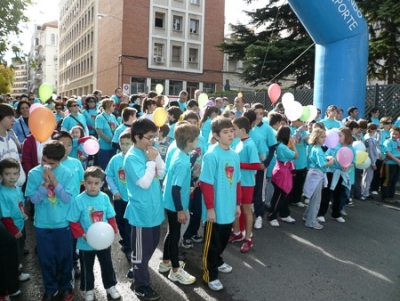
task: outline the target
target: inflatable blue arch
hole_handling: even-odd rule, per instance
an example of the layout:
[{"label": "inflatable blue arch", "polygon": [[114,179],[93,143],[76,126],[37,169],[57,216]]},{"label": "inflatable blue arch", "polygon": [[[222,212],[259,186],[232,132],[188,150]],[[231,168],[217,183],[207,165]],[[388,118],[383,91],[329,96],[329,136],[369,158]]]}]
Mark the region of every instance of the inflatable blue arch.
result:
[{"label": "inflatable blue arch", "polygon": [[316,45],[314,91],[314,105],[324,112],[329,105],[334,104],[346,111],[349,106],[356,106],[359,110],[359,116],[365,116],[365,104],[368,57],[368,28],[365,20],[355,0],[288,0],[290,5],[306,29]]}]

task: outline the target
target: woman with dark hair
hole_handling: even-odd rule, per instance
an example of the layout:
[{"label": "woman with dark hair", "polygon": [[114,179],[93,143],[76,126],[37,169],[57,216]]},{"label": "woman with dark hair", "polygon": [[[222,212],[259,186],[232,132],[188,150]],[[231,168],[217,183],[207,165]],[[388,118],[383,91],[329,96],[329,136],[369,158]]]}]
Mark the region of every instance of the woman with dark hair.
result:
[{"label": "woman with dark hair", "polygon": [[93,95],[88,95],[85,102],[84,109],[82,113],[85,118],[89,131],[89,135],[95,136],[96,135],[95,126],[95,121],[98,114],[97,105],[97,98]]},{"label": "woman with dark hair", "polygon": [[14,131],[17,136],[20,143],[23,143],[26,137],[30,134],[30,130],[28,124],[29,114],[30,114],[29,110],[31,105],[29,101],[21,100],[18,104],[16,109],[16,113],[21,116],[15,121],[13,128]]},{"label": "woman with dark hair", "polygon": [[142,103],[142,107],[144,111],[145,114],[141,117],[143,118],[146,118],[152,121],[154,121],[153,118],[153,113],[157,107],[157,101],[152,98],[147,97],[147,98],[144,99]]},{"label": "woman with dark hair", "polygon": [[60,100],[55,103],[55,112],[54,114],[57,122],[61,120],[65,117],[64,112],[64,106],[63,101]]},{"label": "woman with dark hair", "polygon": [[380,124],[380,121],[379,116],[380,112],[378,107],[374,107],[369,113],[368,116],[367,121],[368,119],[368,123],[373,123],[377,125],[379,128]]}]

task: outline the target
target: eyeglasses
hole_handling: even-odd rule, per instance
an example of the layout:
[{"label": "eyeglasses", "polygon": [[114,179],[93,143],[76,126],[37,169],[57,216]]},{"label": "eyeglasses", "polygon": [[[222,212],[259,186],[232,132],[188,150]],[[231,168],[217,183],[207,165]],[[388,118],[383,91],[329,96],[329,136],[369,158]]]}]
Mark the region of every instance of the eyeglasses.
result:
[{"label": "eyeglasses", "polygon": [[64,108],[60,107],[56,107],[56,110],[62,110]]},{"label": "eyeglasses", "polygon": [[32,98],[29,98],[30,101],[34,101],[36,99]]},{"label": "eyeglasses", "polygon": [[394,122],[384,122],[385,125],[390,125]]},{"label": "eyeglasses", "polygon": [[78,107],[80,105],[76,104],[72,104],[74,105],[71,105],[71,107]]},{"label": "eyeglasses", "polygon": [[95,103],[95,101],[94,100],[91,100],[87,101],[87,103]]},{"label": "eyeglasses", "polygon": [[148,141],[153,142],[155,138],[156,137],[147,137],[143,135],[143,138],[146,138]]}]

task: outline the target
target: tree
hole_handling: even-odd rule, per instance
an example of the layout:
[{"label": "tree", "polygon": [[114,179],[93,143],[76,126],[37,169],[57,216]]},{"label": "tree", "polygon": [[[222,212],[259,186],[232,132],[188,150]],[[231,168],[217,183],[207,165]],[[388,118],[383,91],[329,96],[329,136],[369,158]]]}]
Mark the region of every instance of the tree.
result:
[{"label": "tree", "polygon": [[6,65],[6,61],[4,60],[4,56],[7,51],[10,50],[12,51],[16,58],[23,56],[21,52],[21,43],[11,43],[10,36],[14,35],[18,36],[22,32],[21,25],[29,20],[25,14],[25,10],[28,6],[32,4],[32,0],[1,0],[0,11],[0,64]]},{"label": "tree", "polygon": [[[268,83],[272,80],[276,82],[283,80],[293,79],[293,83],[292,87],[312,87],[314,79],[314,47],[307,50],[313,42],[300,22],[288,4],[281,5],[279,0],[270,0],[266,7],[258,9],[254,12],[244,12],[251,18],[250,25],[238,24],[234,25],[230,24],[236,38],[217,45],[220,49],[234,58],[245,61],[242,72],[239,76],[244,82],[249,83],[253,86]],[[244,0],[249,4],[252,0]]]},{"label": "tree", "polygon": [[11,93],[12,91],[12,86],[14,82],[14,71],[13,69],[3,65],[0,65],[0,94],[4,94]]}]

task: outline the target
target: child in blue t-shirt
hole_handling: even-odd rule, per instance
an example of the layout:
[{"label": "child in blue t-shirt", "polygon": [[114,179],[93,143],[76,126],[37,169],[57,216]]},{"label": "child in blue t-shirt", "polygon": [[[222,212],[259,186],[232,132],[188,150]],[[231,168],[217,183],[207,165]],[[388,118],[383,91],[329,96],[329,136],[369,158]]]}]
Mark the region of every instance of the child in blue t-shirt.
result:
[{"label": "child in blue t-shirt", "polygon": [[83,145],[82,143],[79,143],[79,139],[84,137],[84,133],[83,129],[79,126],[74,126],[70,131],[71,136],[73,140],[72,148],[70,154],[67,156],[78,159],[81,163],[84,169],[87,167],[88,157],[88,156],[84,150]]},{"label": "child in blue t-shirt", "polygon": [[178,245],[180,238],[182,224],[189,223],[189,216],[188,211],[190,195],[191,177],[191,166],[189,153],[194,149],[197,143],[197,138],[200,133],[199,128],[186,122],[176,126],[174,135],[178,150],[174,152],[165,181],[165,188],[163,196],[164,202],[164,206],[168,219],[168,231],[164,239],[163,259],[159,265],[159,272],[169,271],[168,278],[172,281],[187,285],[196,281],[196,278],[189,274],[181,267],[178,257]]},{"label": "child in blue t-shirt", "polygon": [[399,170],[400,160],[400,151],[399,142],[400,132],[400,128],[396,127],[392,127],[390,131],[391,134],[390,139],[386,140],[383,144],[384,150],[386,155],[386,159],[383,166],[384,170],[385,178],[382,184],[382,190],[381,192],[383,201],[394,204],[398,202],[394,199],[395,191],[395,187],[399,176],[400,168]]},{"label": "child in blue t-shirt", "polygon": [[128,220],[124,218],[125,211],[127,206],[128,200],[126,177],[125,171],[123,167],[125,156],[133,144],[131,138],[130,130],[125,130],[119,137],[119,147],[121,152],[112,157],[105,171],[107,184],[113,196],[114,204],[114,208],[116,212],[116,220],[121,239],[119,243],[122,245],[122,249],[129,263],[131,259],[131,245],[130,241],[131,229]]},{"label": "child in blue t-shirt", "polygon": [[221,256],[229,240],[232,224],[236,217],[240,217],[240,207],[242,198],[241,187],[240,159],[238,154],[230,148],[234,138],[234,130],[231,120],[227,118],[218,117],[212,121],[211,126],[213,137],[218,143],[214,146],[209,148],[203,158],[200,177],[200,187],[204,196],[204,201],[203,220],[205,221],[204,236],[204,245],[202,257],[203,269],[203,279],[208,285],[211,290],[219,291],[223,289],[223,286],[218,278],[218,272],[229,273],[232,271],[232,267],[224,262]]},{"label": "child in blue t-shirt", "polygon": [[[73,173],[66,167],[60,163],[63,158],[65,153],[65,149],[62,143],[58,141],[51,141],[43,147],[43,154],[40,165],[34,168],[29,172],[25,196],[30,198],[31,202],[35,205],[35,211],[34,224],[36,232],[37,250],[38,259],[42,272],[42,276],[45,288],[44,300],[51,299],[57,294],[61,295],[62,300],[72,300],[74,295],[73,287],[74,279],[72,253],[73,255],[73,238],[69,223],[66,218],[71,205],[71,201],[76,190],[76,186]],[[57,261],[57,266],[53,263]],[[61,292],[57,291],[60,287]]]},{"label": "child in blue t-shirt", "polygon": [[156,138],[153,146],[157,149],[161,157],[164,161],[165,163],[167,153],[168,151],[168,147],[169,147],[171,143],[168,140],[168,135],[170,131],[170,129],[169,125],[165,124],[159,128],[159,134],[157,138]]},{"label": "child in blue t-shirt", "polygon": [[[28,217],[24,210],[24,206],[25,200],[21,188],[16,186],[20,173],[20,164],[16,159],[10,158],[4,158],[0,163],[0,180],[2,180],[0,187],[0,219],[5,228],[14,236],[17,241],[18,251],[18,264],[21,264],[24,251],[24,246],[25,240],[24,235],[25,221]],[[30,274],[19,271],[18,277],[19,281],[25,281],[30,279]],[[12,294],[16,292],[8,292]]]},{"label": "child in blue t-shirt", "polygon": [[174,132],[176,124],[179,120],[180,117],[182,113],[181,109],[178,107],[170,107],[167,112],[168,112],[168,119],[169,129],[170,129],[166,139],[169,143],[172,143],[174,140]]},{"label": "child in blue t-shirt", "polygon": [[239,223],[239,218],[236,218],[233,224],[233,230],[230,236],[229,242],[244,241],[240,249],[242,253],[248,252],[253,246],[253,242],[251,238],[253,219],[251,208],[253,197],[256,171],[261,169],[261,164],[256,145],[249,135],[250,130],[251,128],[249,119],[245,117],[239,117],[233,120],[234,136],[240,138],[240,142],[235,146],[235,152],[239,154],[240,160],[241,183],[242,195],[241,216],[244,216],[245,231],[245,235],[242,234]]},{"label": "child in blue t-shirt", "polygon": [[82,278],[80,282],[80,289],[85,292],[85,300],[94,300],[94,278],[93,268],[96,255],[99,260],[103,284],[107,294],[112,299],[119,299],[120,295],[115,287],[117,283],[111,255],[111,247],[101,250],[96,250],[87,243],[86,238],[86,234],[91,225],[97,222],[108,222],[113,228],[115,233],[117,233],[115,218],[115,212],[110,202],[108,195],[100,191],[104,181],[105,173],[100,167],[94,166],[87,168],[84,174],[84,181],[85,191],[78,195],[71,205],[71,208],[67,216],[67,221],[69,221],[72,231],[74,237],[78,239],[78,244],[80,263],[82,271]]},{"label": "child in blue t-shirt", "polygon": [[116,129],[113,136],[112,141],[112,145],[114,149],[120,150],[120,136],[125,130],[130,129],[131,125],[136,118],[137,110],[133,108],[128,107],[124,109],[123,109],[121,114],[122,118],[122,122]]},{"label": "child in blue t-shirt", "polygon": [[158,244],[160,237],[160,226],[164,219],[164,212],[163,208],[161,187],[159,178],[163,178],[165,171],[165,165],[158,152],[153,146],[153,143],[157,133],[157,127],[154,122],[146,118],[142,118],[133,122],[131,129],[131,138],[134,144],[126,154],[123,167],[125,171],[128,194],[128,204],[124,216],[132,227],[131,243],[132,253],[132,260],[134,271],[134,278],[135,294],[144,298],[156,300],[160,296],[150,287],[150,274],[148,268],[148,263]]}]

